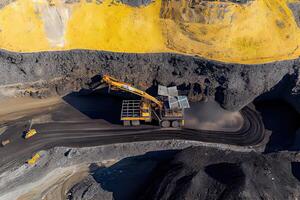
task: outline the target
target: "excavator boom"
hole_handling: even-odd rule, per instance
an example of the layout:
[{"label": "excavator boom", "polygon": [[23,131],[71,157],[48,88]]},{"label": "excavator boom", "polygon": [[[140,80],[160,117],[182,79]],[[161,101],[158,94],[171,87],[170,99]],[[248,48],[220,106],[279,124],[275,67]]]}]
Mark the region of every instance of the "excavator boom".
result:
[{"label": "excavator boom", "polygon": [[102,80],[110,86],[112,86],[120,90],[127,91],[127,92],[135,94],[142,97],[143,98],[150,100],[150,101],[155,103],[159,108],[162,108],[163,106],[163,102],[160,101],[156,98],[147,93],[132,86],[130,84],[119,81],[116,79],[108,75],[104,75]]}]

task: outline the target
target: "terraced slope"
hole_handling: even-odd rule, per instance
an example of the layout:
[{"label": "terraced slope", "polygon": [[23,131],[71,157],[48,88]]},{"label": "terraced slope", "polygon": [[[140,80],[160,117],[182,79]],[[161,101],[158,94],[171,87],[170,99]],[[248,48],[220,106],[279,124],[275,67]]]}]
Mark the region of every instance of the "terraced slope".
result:
[{"label": "terraced slope", "polygon": [[152,2],[148,0],[85,0],[18,0],[14,1],[6,0],[0,0],[0,48],[18,52],[33,52],[78,49],[88,49],[118,52],[139,53],[172,52],[198,56],[219,61],[251,64],[298,58],[300,54],[300,0],[245,0],[241,1],[235,0],[230,1],[208,0],[156,0]]}]

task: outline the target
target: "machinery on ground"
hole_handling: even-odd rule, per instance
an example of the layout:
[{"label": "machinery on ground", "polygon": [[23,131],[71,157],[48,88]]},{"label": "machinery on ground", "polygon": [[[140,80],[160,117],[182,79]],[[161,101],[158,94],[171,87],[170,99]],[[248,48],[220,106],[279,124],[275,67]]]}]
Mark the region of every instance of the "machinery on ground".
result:
[{"label": "machinery on ground", "polygon": [[3,147],[10,143],[10,140],[8,138],[7,140],[3,140],[1,143],[2,148]]},{"label": "machinery on ground", "polygon": [[39,153],[36,153],[31,159],[27,160],[27,163],[30,165],[35,165],[40,158],[41,157]]},{"label": "machinery on ground", "polygon": [[32,129],[32,122],[31,120],[29,128],[25,133],[24,138],[27,139],[28,139],[37,134],[37,133],[36,129]]},{"label": "machinery on ground", "polygon": [[24,138],[27,139],[28,139],[37,134],[37,133],[36,129],[31,129],[29,130],[25,133],[25,134]]},{"label": "machinery on ground", "polygon": [[139,100],[123,100],[122,104],[121,115],[121,120],[125,126],[139,126],[141,121],[148,122],[150,123],[153,120],[157,120],[161,126],[165,128],[170,127],[176,128],[180,127],[184,125],[184,109],[189,108],[189,103],[186,96],[178,96],[178,91],[176,86],[167,88],[167,87],[159,85],[158,90],[158,95],[160,95],[160,100],[143,91],[136,88],[127,83],[122,82],[108,75],[103,75],[102,81],[108,85],[110,90],[118,90],[128,92],[139,96],[142,98]]}]

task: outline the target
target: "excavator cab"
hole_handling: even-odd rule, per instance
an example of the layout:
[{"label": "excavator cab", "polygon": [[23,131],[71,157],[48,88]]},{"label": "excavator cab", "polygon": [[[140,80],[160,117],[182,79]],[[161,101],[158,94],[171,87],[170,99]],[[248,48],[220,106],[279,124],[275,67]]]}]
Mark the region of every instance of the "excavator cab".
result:
[{"label": "excavator cab", "polygon": [[158,95],[160,95],[160,98],[163,99],[164,105],[163,109],[161,110],[160,117],[160,123],[161,127],[166,128],[171,127],[175,128],[182,127],[184,124],[184,110],[191,107],[190,106],[188,100],[186,96],[180,96],[176,86],[168,87],[163,86],[159,85],[158,88]]},{"label": "excavator cab", "polygon": [[160,123],[161,127],[166,128],[172,127],[173,128],[178,128],[183,126],[184,124],[184,109],[180,108],[176,109],[170,109],[170,108],[166,106],[161,112],[161,114]]}]

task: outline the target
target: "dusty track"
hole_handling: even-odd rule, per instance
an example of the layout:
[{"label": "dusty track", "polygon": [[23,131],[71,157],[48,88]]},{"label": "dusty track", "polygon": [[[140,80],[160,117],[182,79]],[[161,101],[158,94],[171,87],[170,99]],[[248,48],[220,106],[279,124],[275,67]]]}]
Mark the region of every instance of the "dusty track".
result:
[{"label": "dusty track", "polygon": [[[148,126],[136,128],[114,128],[110,129],[104,128],[91,128],[95,122],[53,123],[46,124],[40,131],[43,132],[30,140],[26,140],[21,139],[17,140],[1,150],[0,153],[1,160],[0,165],[0,172],[5,170],[21,158],[28,158],[32,154],[42,149],[48,149],[57,146],[63,146],[78,147],[102,145],[117,143],[122,143],[142,141],[161,140],[177,139],[218,143],[231,144],[243,146],[250,145],[257,145],[264,139],[264,126],[259,114],[248,107],[245,107],[241,112],[244,119],[244,124],[240,130],[234,132],[212,131],[201,131],[189,129],[178,129],[174,130],[157,128],[153,126]],[[79,129],[75,126],[82,127]]]}]

